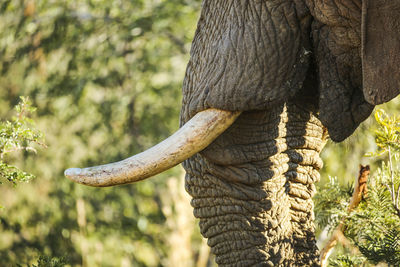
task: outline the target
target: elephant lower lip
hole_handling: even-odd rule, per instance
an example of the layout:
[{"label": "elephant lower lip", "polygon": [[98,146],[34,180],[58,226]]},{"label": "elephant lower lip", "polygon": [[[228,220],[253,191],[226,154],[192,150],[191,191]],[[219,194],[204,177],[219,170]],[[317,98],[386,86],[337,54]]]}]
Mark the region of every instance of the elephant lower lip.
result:
[{"label": "elephant lower lip", "polygon": [[202,150],[207,146],[233,123],[240,113],[213,109],[208,109],[197,114],[181,128],[166,140],[143,152],[121,161],[114,163],[82,169],[78,168],[72,168],[65,171],[65,176],[73,181],[86,185],[100,187],[111,186],[136,182],[155,175],[170,168],[175,166],[196,153]]}]

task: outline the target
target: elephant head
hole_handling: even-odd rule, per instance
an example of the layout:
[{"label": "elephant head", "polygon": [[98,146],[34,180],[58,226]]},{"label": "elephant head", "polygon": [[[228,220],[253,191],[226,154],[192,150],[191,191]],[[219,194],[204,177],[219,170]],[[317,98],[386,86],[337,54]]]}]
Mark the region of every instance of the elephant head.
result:
[{"label": "elephant head", "polygon": [[182,162],[186,172],[186,189],[193,198],[194,215],[200,219],[200,228],[220,265],[255,266],[306,266],[319,265],[313,222],[313,204],[312,199],[322,163],[319,154],[328,136],[335,141],[341,141],[348,137],[370,114],[375,105],[388,101],[397,95],[400,89],[400,2],[389,0],[244,0],[221,1],[204,0],[183,85],[183,99],[181,115],[181,129],[167,140],[142,153],[120,162],[96,167],[66,170],[66,176],[74,181],[91,186],[110,186],[138,181],[156,174]]}]

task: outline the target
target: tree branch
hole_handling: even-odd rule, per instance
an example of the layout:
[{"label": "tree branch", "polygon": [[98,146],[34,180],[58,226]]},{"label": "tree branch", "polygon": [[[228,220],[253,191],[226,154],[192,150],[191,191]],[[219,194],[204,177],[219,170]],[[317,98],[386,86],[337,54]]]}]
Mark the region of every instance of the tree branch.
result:
[{"label": "tree branch", "polygon": [[[358,206],[364,196],[366,196],[368,191],[367,184],[368,177],[370,173],[370,169],[369,165],[364,166],[360,165],[359,175],[356,179],[355,183],[355,187],[351,198],[349,204],[347,211],[348,214]],[[343,230],[346,228],[344,222],[345,218],[343,218],[339,224],[333,232],[331,237],[321,251],[320,258],[321,262],[321,266],[323,267],[327,266],[329,256],[338,242],[340,242],[348,247],[350,244],[347,240],[343,234]]]}]

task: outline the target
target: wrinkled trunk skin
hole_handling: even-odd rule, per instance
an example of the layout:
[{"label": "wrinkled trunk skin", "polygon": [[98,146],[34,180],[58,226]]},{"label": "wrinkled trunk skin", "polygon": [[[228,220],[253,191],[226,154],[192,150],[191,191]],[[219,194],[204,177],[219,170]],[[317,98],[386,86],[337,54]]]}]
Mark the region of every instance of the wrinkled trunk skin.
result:
[{"label": "wrinkled trunk skin", "polygon": [[193,198],[191,203],[194,208],[194,215],[200,219],[201,234],[208,239],[208,243],[216,257],[216,262],[221,266],[319,266],[319,253],[316,245],[312,196],[316,193],[314,183],[319,180],[319,169],[323,166],[319,154],[325,142],[325,130],[315,114],[315,108],[304,106],[305,101],[291,102],[290,101],[267,110],[244,112],[233,125],[206,149],[185,162],[186,176],[186,189]]}]

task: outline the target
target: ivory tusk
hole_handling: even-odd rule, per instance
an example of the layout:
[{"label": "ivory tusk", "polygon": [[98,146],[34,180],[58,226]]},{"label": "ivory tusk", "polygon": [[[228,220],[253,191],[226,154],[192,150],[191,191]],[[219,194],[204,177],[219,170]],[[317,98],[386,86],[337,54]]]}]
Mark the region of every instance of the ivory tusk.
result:
[{"label": "ivory tusk", "polygon": [[168,138],[158,144],[143,152],[121,161],[104,165],[86,168],[70,168],[65,171],[65,176],[75,182],[86,185],[98,187],[112,186],[136,182],[155,175],[175,166],[205,148],[230,126],[240,114],[240,112],[233,112],[215,109],[208,109],[198,113],[176,132]]}]

